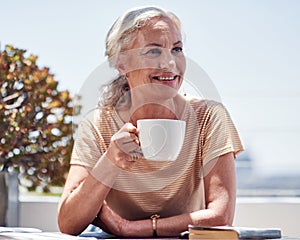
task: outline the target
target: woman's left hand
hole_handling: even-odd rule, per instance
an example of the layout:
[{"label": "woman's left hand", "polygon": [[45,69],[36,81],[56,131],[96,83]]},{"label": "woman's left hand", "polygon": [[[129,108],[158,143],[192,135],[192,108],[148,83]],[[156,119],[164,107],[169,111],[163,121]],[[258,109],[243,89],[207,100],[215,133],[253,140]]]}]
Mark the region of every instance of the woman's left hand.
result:
[{"label": "woman's left hand", "polygon": [[107,204],[108,203],[104,203],[98,215],[99,221],[97,225],[103,230],[114,235],[119,236],[126,236],[126,227],[129,223],[129,221],[123,218],[114,212]]}]

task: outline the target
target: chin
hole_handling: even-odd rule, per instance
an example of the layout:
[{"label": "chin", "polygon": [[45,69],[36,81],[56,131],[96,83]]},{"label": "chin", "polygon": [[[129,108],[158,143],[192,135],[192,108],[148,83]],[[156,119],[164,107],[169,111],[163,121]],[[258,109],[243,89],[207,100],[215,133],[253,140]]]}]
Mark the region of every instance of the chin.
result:
[{"label": "chin", "polygon": [[150,90],[152,97],[158,100],[165,100],[173,98],[178,94],[178,84],[176,83],[170,84],[158,83],[154,83],[150,85]]}]

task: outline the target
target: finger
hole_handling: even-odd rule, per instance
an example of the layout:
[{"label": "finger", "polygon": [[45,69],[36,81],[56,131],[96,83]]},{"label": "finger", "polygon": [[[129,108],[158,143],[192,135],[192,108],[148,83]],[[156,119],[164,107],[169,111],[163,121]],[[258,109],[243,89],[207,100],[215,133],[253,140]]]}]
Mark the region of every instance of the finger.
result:
[{"label": "finger", "polygon": [[132,123],[128,122],[127,124],[126,122],[120,130],[121,132],[126,131],[127,131],[131,133],[137,133],[137,129]]},{"label": "finger", "polygon": [[120,133],[119,135],[114,138],[117,138],[114,142],[120,150],[128,154],[132,151],[137,149],[138,147],[139,149],[139,141],[136,135],[135,134],[125,133]]},{"label": "finger", "polygon": [[112,136],[111,141],[116,141],[122,139],[129,138],[131,137],[129,132],[118,132]]},{"label": "finger", "polygon": [[143,154],[141,149],[139,146],[138,148],[132,151],[131,154],[135,154],[138,155],[139,158],[143,158]]},{"label": "finger", "polygon": [[138,157],[133,154],[130,154],[128,158],[127,157],[127,161],[133,164],[138,160]]},{"label": "finger", "polygon": [[119,141],[120,143],[124,143],[133,141],[137,143],[139,146],[139,140],[137,135],[133,133],[125,132],[119,132],[115,134],[114,134],[111,139],[111,141]]},{"label": "finger", "polygon": [[135,163],[142,160],[143,158],[143,156],[138,152],[131,152],[131,159],[127,161],[133,162],[134,165]]},{"label": "finger", "polygon": [[124,133],[119,133],[119,134],[115,136],[115,142],[119,149],[120,149],[128,153],[138,148],[139,148],[139,144],[140,142],[138,138],[135,134],[126,132],[122,132]]},{"label": "finger", "polygon": [[134,151],[138,149],[139,147],[139,145],[135,142],[131,140],[132,141],[126,142],[119,144],[119,148],[128,154],[129,154]]},{"label": "finger", "polygon": [[[133,133],[129,133],[129,137],[127,134],[126,138],[125,136],[123,140],[124,140],[123,143],[125,144],[129,142],[135,142],[138,146],[139,144],[139,139],[137,135]],[[130,140],[129,138],[130,136]]]}]

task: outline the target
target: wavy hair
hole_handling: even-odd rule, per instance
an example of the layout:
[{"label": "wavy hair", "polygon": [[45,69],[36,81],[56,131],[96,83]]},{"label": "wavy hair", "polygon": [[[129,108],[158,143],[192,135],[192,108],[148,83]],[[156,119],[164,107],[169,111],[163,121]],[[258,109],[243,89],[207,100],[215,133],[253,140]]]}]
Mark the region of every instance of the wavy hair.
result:
[{"label": "wavy hair", "polygon": [[[180,33],[181,31],[181,26],[179,18],[173,13],[162,8],[155,6],[144,6],[130,9],[117,19],[110,29],[106,37],[106,49],[105,54],[108,58],[111,67],[116,67],[116,62],[120,53],[128,49],[136,36],[138,30],[145,26],[151,19],[158,17],[165,17],[171,20]],[[129,106],[130,102],[131,102],[129,85],[126,77],[120,75],[112,80],[107,84],[102,87],[102,98],[98,105],[108,107],[114,107]]]}]

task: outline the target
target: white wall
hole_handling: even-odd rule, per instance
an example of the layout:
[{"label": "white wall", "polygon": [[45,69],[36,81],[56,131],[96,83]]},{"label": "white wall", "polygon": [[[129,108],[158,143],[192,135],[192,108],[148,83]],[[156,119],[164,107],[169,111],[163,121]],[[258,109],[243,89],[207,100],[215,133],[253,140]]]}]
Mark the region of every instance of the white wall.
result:
[{"label": "white wall", "polygon": [[[300,198],[238,198],[237,201],[236,212],[234,224],[236,226],[265,227],[280,227],[284,236],[296,237],[300,237],[300,229],[298,225],[300,218]],[[39,228],[45,231],[58,231],[57,220],[57,206],[59,198],[53,197],[22,197],[20,205],[20,226],[25,227],[34,227]]]},{"label": "white wall", "polygon": [[21,227],[35,227],[40,229],[44,231],[58,231],[57,218],[57,209],[59,198],[57,197],[29,197],[20,197],[20,216],[19,222]]}]

